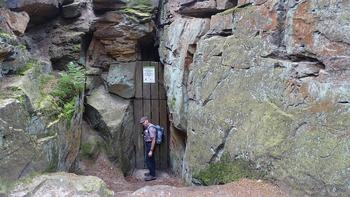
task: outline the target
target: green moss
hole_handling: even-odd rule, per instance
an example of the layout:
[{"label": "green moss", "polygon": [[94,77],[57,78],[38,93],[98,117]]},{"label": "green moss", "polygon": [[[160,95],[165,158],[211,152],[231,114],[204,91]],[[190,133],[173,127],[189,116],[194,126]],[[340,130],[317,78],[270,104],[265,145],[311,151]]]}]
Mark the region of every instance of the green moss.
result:
[{"label": "green moss", "polygon": [[39,63],[38,64],[38,60],[36,59],[29,59],[24,66],[17,70],[16,73],[16,74],[23,75],[29,70],[33,68],[37,68]]},{"label": "green moss", "polygon": [[16,36],[10,34],[3,31],[0,31],[0,39],[9,44],[14,45],[12,46],[18,45],[18,43],[16,37]]},{"label": "green moss", "polygon": [[253,4],[251,3],[248,3],[241,5],[231,8],[219,13],[219,15],[225,15],[232,14],[238,11],[244,7],[251,5]]},{"label": "green moss", "polygon": [[14,181],[7,180],[6,178],[0,176],[0,195],[1,197],[3,193],[5,197],[6,195],[4,194],[7,194],[14,186]]},{"label": "green moss", "polygon": [[126,7],[120,11],[128,15],[133,19],[137,21],[139,20],[144,21],[150,19],[151,19],[153,9],[151,0],[129,0]]},{"label": "green moss", "polygon": [[57,147],[53,147],[51,152],[52,154],[50,161],[50,163],[46,170],[44,171],[47,172],[56,172],[58,167],[59,159],[59,154],[57,149],[55,148]]},{"label": "green moss", "polygon": [[90,143],[83,143],[81,146],[81,150],[80,152],[82,157],[85,158],[90,158],[94,155],[93,154],[94,145]]},{"label": "green moss", "polygon": [[81,144],[80,149],[80,156],[85,159],[92,159],[101,152],[104,152],[105,150],[105,146],[97,139],[87,142]]},{"label": "green moss", "polygon": [[8,88],[1,89],[0,92],[0,99],[13,98],[18,98],[22,96],[23,95],[23,91],[20,88],[16,87],[6,87]]},{"label": "green moss", "polygon": [[264,177],[264,173],[254,170],[251,166],[253,165],[249,161],[241,160],[243,159],[230,160],[228,156],[224,156],[220,161],[216,163],[212,163],[206,168],[202,170],[197,174],[192,177],[197,179],[204,185],[208,185],[223,184],[239,180],[243,178],[256,179],[260,179]]},{"label": "green moss", "polygon": [[80,53],[81,48],[81,44],[74,44],[72,49],[74,53]]},{"label": "green moss", "polygon": [[122,11],[125,11],[123,12],[127,14],[136,15],[138,17],[151,17],[151,14],[146,12],[145,14],[145,12],[141,12],[140,10],[133,8],[126,8]]},{"label": "green moss", "polygon": [[174,97],[173,97],[170,102],[170,105],[171,109],[175,109],[176,102],[176,98]]}]

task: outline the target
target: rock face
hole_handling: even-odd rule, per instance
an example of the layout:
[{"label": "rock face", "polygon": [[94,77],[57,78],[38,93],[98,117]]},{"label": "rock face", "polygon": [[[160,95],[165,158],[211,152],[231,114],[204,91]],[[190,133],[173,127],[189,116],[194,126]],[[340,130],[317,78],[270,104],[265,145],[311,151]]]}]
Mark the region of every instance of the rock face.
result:
[{"label": "rock face", "polygon": [[96,17],[94,15],[91,2],[87,0],[82,0],[76,3],[67,5],[63,8],[62,19],[61,17],[53,19],[48,23],[42,24],[30,29],[26,34],[26,40],[30,46],[30,52],[34,54],[38,54],[52,62],[54,69],[60,70],[64,70],[69,62],[76,61],[84,65],[85,49],[89,46],[85,46],[86,36],[89,32],[92,24]]},{"label": "rock face", "polygon": [[[176,40],[177,44],[161,45],[160,54],[163,62],[169,68],[165,70],[165,79],[171,79],[176,68],[179,72],[175,79],[187,85],[187,92],[179,91],[180,83],[173,85],[167,80],[170,109],[185,109],[183,114],[187,114],[188,120],[185,129],[187,133],[187,142],[183,165],[183,175],[188,182],[192,182],[192,176],[211,163],[218,161],[224,153],[233,159],[242,158],[254,162],[257,168],[266,171],[268,177],[288,186],[292,194],[299,195],[305,193],[309,195],[322,196],[349,195],[350,191],[346,185],[349,175],[347,164],[350,152],[346,149],[349,145],[347,137],[349,130],[349,94],[350,90],[349,77],[349,25],[345,21],[349,16],[349,4],[343,1],[291,1],[268,0],[266,1],[239,1],[240,7],[211,17],[210,30],[191,45],[195,46],[193,60],[186,64],[178,64],[179,60],[185,59],[187,55],[179,50],[170,50],[177,46],[186,45],[187,39]],[[165,27],[161,40],[171,40],[177,32],[187,32],[187,28],[169,28],[176,25],[182,16],[176,15],[165,18],[173,23]],[[171,102],[172,95],[176,98],[188,98],[188,106],[181,104],[174,108]],[[227,18],[227,23],[219,25],[217,17]],[[189,77],[184,83],[182,73],[189,69]],[[172,59],[165,51],[171,51],[180,58]],[[192,22],[189,26],[193,27],[197,24]],[[174,118],[174,125],[178,126]],[[179,8],[175,6],[168,9]]]},{"label": "rock face", "polygon": [[0,9],[0,15],[3,17],[0,23],[1,23],[1,27],[2,31],[6,32],[10,32],[11,30],[18,35],[23,35],[27,27],[27,25],[29,21],[29,17],[27,13],[25,12],[13,12],[7,9],[1,8]]},{"label": "rock face", "polygon": [[74,113],[71,119],[65,119],[58,115],[58,110],[52,102],[52,97],[48,95],[43,96],[40,88],[45,89],[49,87],[42,83],[45,67],[41,67],[42,71],[38,72],[41,66],[37,65],[27,72],[25,76],[16,78],[6,82],[1,85],[0,110],[0,134],[1,138],[0,149],[0,154],[1,158],[0,164],[1,168],[0,173],[2,178],[13,180],[23,177],[33,172],[56,171],[56,170],[63,171],[74,170],[79,149],[81,130],[82,112],[82,97],[76,98],[74,105]]},{"label": "rock face", "polygon": [[88,56],[92,58],[88,60],[88,64],[94,67],[101,67],[107,70],[112,62],[128,62],[140,60],[140,52],[138,46],[139,40],[148,35],[154,33],[154,23],[150,21],[141,24],[139,20],[143,20],[141,15],[139,19],[136,17],[131,17],[130,15],[120,12],[108,12],[104,15],[94,24],[93,28],[95,29],[94,33],[94,37],[89,49]]},{"label": "rock face", "polygon": [[87,97],[86,115],[92,125],[92,127],[96,129],[105,141],[107,145],[106,147],[108,156],[113,160],[117,160],[119,163],[124,173],[129,173],[134,165],[133,155],[134,149],[133,141],[134,137],[133,126],[133,110],[130,101],[110,94],[108,92],[102,85],[100,87],[91,92],[90,96]]},{"label": "rock face", "polygon": [[[51,32],[52,29],[29,30],[29,36],[27,37],[26,27],[29,20],[28,14],[24,12],[16,13],[2,8],[0,14],[1,20],[0,25],[1,29],[0,42],[1,46],[5,46],[1,49],[0,80],[0,112],[0,134],[1,138],[0,149],[0,179],[5,179],[14,180],[36,172],[61,171],[70,171],[75,169],[80,145],[83,99],[83,95],[75,95],[69,105],[63,104],[68,108],[59,107],[57,101],[52,92],[58,89],[59,75],[53,71],[52,64],[48,55],[49,48],[52,47],[52,42],[47,42],[43,39],[47,34],[39,34],[45,32]],[[15,3],[18,7],[22,3],[33,3],[34,1],[19,2],[11,1],[6,1],[9,3]],[[77,23],[74,24],[78,28],[87,23]],[[47,24],[42,27],[52,27],[52,24]],[[71,31],[82,31],[80,29]],[[70,114],[69,117],[64,114]],[[26,31],[25,35],[22,34]]]},{"label": "rock face", "polygon": [[62,173],[54,173],[50,174],[38,176],[21,181],[19,181],[9,193],[9,196],[16,197],[25,196],[29,195],[34,197],[47,196],[95,196],[102,197],[113,196],[113,192],[109,190],[104,182],[100,179],[96,177],[90,176],[78,176],[74,174]]},{"label": "rock face", "polygon": [[168,104],[170,113],[173,115],[173,121],[176,127],[183,130],[186,130],[187,122],[186,112],[187,101],[186,92],[187,90],[185,85],[188,77],[188,70],[196,47],[196,43],[200,37],[204,35],[209,28],[209,19],[186,19],[178,18],[170,25],[165,27],[160,44],[160,49],[159,51],[161,60],[164,64],[165,72],[165,79],[164,79],[167,89]]},{"label": "rock face", "polygon": [[7,7],[8,8],[15,11],[24,11],[28,13],[31,18],[32,21],[36,23],[45,21],[48,18],[52,18],[59,14],[59,8],[60,0],[28,0],[24,1],[20,0],[9,0],[5,2]]},{"label": "rock face", "polygon": [[135,96],[135,80],[136,62],[132,62],[134,63],[130,63],[111,65],[107,77],[107,81],[109,92],[120,96],[124,98],[131,98]]}]

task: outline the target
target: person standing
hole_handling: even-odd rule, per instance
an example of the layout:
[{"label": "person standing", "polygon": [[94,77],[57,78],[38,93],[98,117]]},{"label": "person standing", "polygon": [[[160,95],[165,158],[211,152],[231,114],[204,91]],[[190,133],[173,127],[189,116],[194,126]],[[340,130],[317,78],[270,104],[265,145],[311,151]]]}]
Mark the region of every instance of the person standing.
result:
[{"label": "person standing", "polygon": [[150,122],[147,116],[145,116],[140,119],[140,124],[142,124],[144,128],[144,140],[146,147],[146,151],[145,155],[147,168],[149,169],[149,173],[146,173],[145,181],[151,181],[156,179],[155,168],[155,156],[154,152],[156,145],[156,129],[154,125]]}]

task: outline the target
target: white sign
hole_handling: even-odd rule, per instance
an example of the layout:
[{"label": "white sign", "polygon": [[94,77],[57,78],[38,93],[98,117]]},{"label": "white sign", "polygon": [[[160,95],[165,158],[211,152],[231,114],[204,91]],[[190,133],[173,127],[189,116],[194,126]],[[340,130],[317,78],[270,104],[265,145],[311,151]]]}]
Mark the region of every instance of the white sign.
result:
[{"label": "white sign", "polygon": [[153,66],[145,66],[147,67],[143,67],[143,83],[156,83],[155,78],[155,67]]}]

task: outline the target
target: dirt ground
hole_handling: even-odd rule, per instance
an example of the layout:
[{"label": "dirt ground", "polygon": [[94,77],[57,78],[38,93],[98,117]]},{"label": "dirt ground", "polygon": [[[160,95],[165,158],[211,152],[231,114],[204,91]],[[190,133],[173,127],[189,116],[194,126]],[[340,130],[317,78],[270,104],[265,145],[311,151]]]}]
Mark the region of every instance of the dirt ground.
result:
[{"label": "dirt ground", "polygon": [[145,186],[162,185],[166,185],[178,187],[183,187],[184,185],[181,179],[170,175],[170,177],[166,178],[159,177],[155,180],[146,182],[138,179],[132,176],[124,177],[121,171],[113,166],[113,164],[109,161],[105,155],[99,153],[99,155],[94,163],[90,161],[84,160],[80,160],[80,167],[84,175],[89,175],[96,176],[100,178],[105,181],[109,188],[115,192],[128,191],[135,191]]},{"label": "dirt ground", "polygon": [[105,181],[109,188],[115,192],[116,196],[180,196],[178,197],[195,196],[203,197],[210,196],[254,197],[272,197],[289,196],[276,186],[262,181],[243,179],[237,182],[224,185],[206,187],[202,186],[185,187],[181,179],[170,174],[168,177],[158,177],[157,180],[146,182],[135,177],[130,176],[128,177],[123,177],[122,173],[117,169],[113,165],[103,154],[100,154],[94,163],[90,161],[82,160],[80,163],[80,168],[84,175],[89,175],[96,176]]}]

